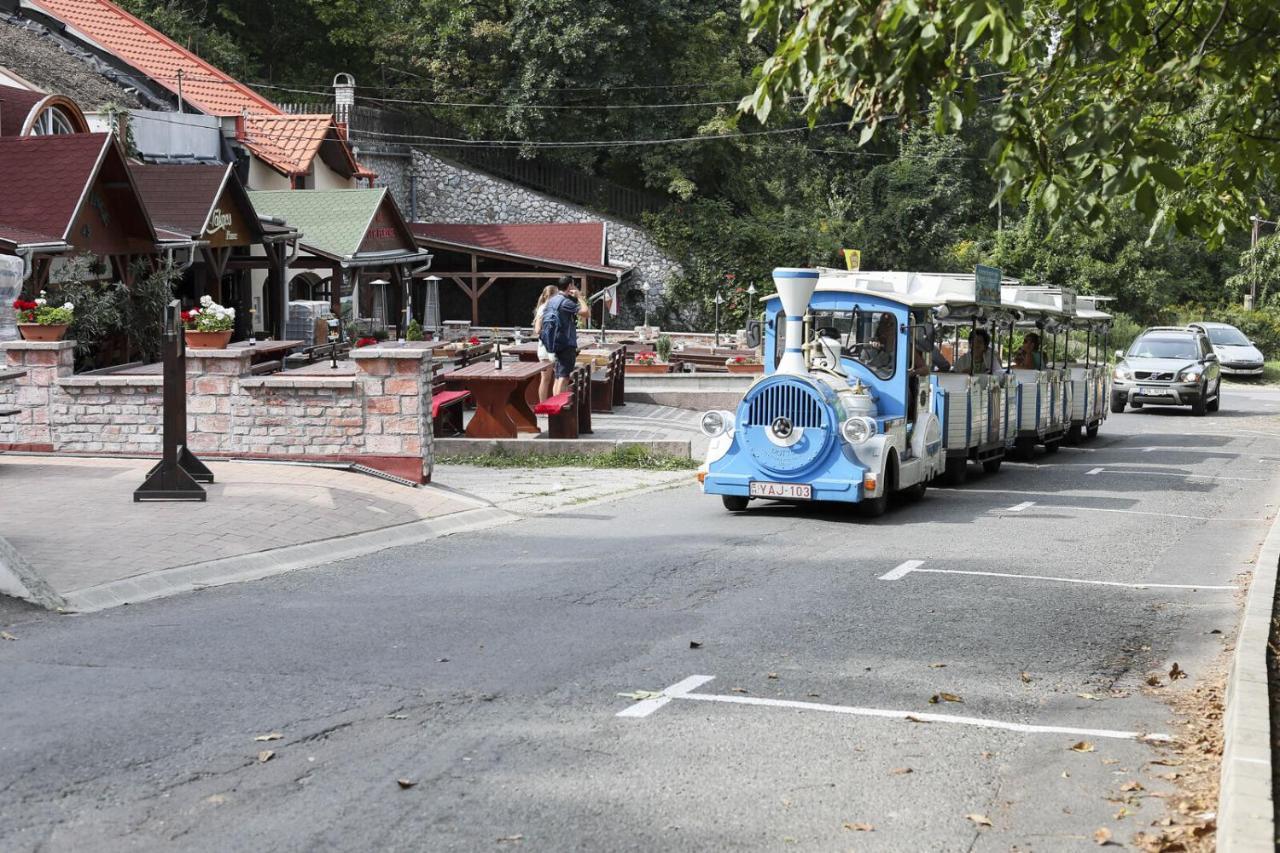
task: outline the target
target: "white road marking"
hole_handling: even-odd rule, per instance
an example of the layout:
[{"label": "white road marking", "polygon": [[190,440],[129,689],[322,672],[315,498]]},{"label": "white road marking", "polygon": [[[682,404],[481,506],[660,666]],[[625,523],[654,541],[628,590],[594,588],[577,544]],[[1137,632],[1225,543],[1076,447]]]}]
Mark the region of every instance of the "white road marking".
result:
[{"label": "white road marking", "polygon": [[[663,691],[663,699],[645,700],[621,712],[617,716],[640,717],[646,716],[672,699],[676,699],[835,713],[856,716],[961,725],[1033,734],[1061,734],[1071,736],[1159,742],[1167,742],[1172,738],[1167,734],[1130,731],[1027,724],[984,718],[911,711],[837,705],[822,703],[733,695],[703,694],[690,693],[690,681],[696,686],[712,680],[713,676],[692,676]],[[662,702],[643,713],[629,713],[646,702]]]},{"label": "white road marking", "polygon": [[925,563],[921,560],[909,560],[901,564],[879,578],[881,580],[898,580]]},{"label": "white road marking", "polygon": [[1108,581],[983,571],[924,568],[912,567],[891,578],[887,575],[879,579],[897,580],[909,573],[930,573],[1034,580],[1084,585],[1093,585],[1128,588],[1143,590],[1148,589],[1230,590],[1237,590],[1234,585],[1221,585],[1142,583]]},{"label": "white road marking", "polygon": [[693,675],[664,690],[659,697],[641,700],[620,712],[615,716],[640,718],[647,716],[665,705],[675,698],[680,698],[690,691],[707,682],[712,681],[715,676]]},{"label": "white road marking", "polygon": [[1093,475],[1098,473],[1127,475],[1132,476],[1159,476],[1174,477],[1186,479],[1191,478],[1240,481],[1251,481],[1260,482],[1267,478],[1231,477],[1227,476],[1187,473],[1140,471],[1120,468],[1112,470],[1108,470],[1102,467],[1098,467],[1086,472],[1086,475]]},{"label": "white road marking", "polygon": [[1096,467],[1086,472],[1085,471],[1085,475],[1095,475],[1100,473],[1104,471],[1104,468],[1100,467]]},{"label": "white road marking", "polygon": [[1036,502],[1032,501],[1025,501],[1008,508],[1004,511],[1017,513],[1022,512],[1036,505]]}]

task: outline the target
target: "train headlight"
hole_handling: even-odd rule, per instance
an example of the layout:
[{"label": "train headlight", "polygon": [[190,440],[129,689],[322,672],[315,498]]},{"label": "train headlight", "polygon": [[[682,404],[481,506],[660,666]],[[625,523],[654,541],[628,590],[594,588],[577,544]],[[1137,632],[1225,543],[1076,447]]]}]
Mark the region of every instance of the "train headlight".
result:
[{"label": "train headlight", "polygon": [[700,428],[704,434],[710,437],[718,437],[733,428],[733,417],[729,412],[721,411],[708,411],[701,417]]},{"label": "train headlight", "polygon": [[846,420],[841,426],[841,433],[845,440],[852,444],[860,444],[868,440],[877,433],[876,423],[873,419],[865,417],[854,417]]}]

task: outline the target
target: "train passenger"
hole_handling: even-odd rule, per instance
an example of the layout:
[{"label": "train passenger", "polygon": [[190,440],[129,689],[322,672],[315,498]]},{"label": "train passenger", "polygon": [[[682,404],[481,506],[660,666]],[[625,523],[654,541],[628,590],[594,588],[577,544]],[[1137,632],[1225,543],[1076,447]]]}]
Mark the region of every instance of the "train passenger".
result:
[{"label": "train passenger", "polygon": [[1032,331],[1025,336],[1021,347],[1015,355],[1014,366],[1018,368],[1039,370],[1043,369],[1043,358],[1040,348],[1040,335]]},{"label": "train passenger", "polygon": [[989,347],[990,341],[988,332],[983,329],[974,329],[969,338],[969,351],[955,360],[954,371],[958,373],[990,373],[992,368],[992,355]]}]

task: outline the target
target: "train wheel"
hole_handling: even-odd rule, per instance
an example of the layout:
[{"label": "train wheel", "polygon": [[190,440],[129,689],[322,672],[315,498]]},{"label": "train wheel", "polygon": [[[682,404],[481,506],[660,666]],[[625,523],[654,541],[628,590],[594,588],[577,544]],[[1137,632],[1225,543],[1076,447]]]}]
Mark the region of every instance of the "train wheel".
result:
[{"label": "train wheel", "polygon": [[927,484],[924,480],[899,492],[908,502],[915,502],[921,500],[925,495],[927,491]]},{"label": "train wheel", "polygon": [[988,474],[995,474],[1000,470],[1003,459],[1003,457],[995,457],[997,458],[987,459],[982,463],[984,471]]},{"label": "train wheel", "polygon": [[967,458],[961,457],[949,457],[946,461],[946,468],[944,476],[944,480],[948,486],[956,486],[961,485],[967,480]]},{"label": "train wheel", "polygon": [[1069,427],[1065,437],[1066,444],[1074,446],[1081,443],[1083,431],[1082,425],[1076,424]]},{"label": "train wheel", "polygon": [[1044,443],[1044,445],[1046,454],[1052,454],[1057,453],[1060,448],[1062,440],[1061,438]]},{"label": "train wheel", "polygon": [[1095,439],[1098,434],[1100,426],[1096,424],[1091,426],[1086,429],[1086,434],[1089,440]]},{"label": "train wheel", "polygon": [[887,492],[875,498],[864,498],[857,506],[859,514],[863,517],[868,518],[876,518],[882,516],[886,512],[888,505],[888,496]]},{"label": "train wheel", "polygon": [[1015,441],[1014,451],[1015,458],[1022,461],[1027,461],[1033,458],[1035,443],[1032,439],[1020,438]]},{"label": "train wheel", "polygon": [[725,509],[732,512],[741,512],[747,509],[749,502],[749,498],[740,496],[722,495],[722,501]]}]

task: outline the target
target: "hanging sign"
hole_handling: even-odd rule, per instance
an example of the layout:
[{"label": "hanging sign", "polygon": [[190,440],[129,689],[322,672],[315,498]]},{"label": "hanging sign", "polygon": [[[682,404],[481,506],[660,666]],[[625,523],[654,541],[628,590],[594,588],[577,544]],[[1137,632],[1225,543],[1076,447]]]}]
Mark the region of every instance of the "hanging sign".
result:
[{"label": "hanging sign", "polygon": [[999,306],[1001,302],[1001,287],[1002,271],[998,268],[978,264],[975,268],[975,300],[979,305],[992,306]]},{"label": "hanging sign", "polygon": [[854,249],[842,249],[842,253],[849,271],[860,271],[861,250]]}]

